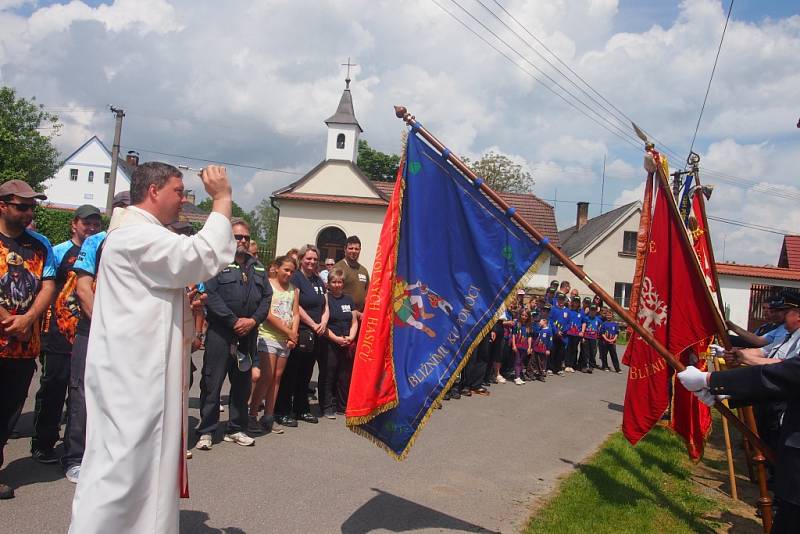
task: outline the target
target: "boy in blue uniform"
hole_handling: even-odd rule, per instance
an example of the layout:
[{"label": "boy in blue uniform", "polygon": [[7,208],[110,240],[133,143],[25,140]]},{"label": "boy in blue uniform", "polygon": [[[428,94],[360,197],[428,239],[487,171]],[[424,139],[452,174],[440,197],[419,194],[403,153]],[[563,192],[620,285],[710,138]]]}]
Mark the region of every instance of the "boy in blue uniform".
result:
[{"label": "boy in blue uniform", "polygon": [[551,356],[549,360],[550,365],[549,370],[563,377],[564,373],[562,369],[564,362],[564,355],[567,341],[566,336],[570,315],[569,310],[565,307],[566,295],[563,293],[557,293],[556,298],[557,304],[551,309],[549,314],[550,324],[553,334],[553,342],[551,350]]},{"label": "boy in blue uniform", "polygon": [[610,354],[613,366],[616,373],[621,373],[618,359],[616,351],[616,343],[619,332],[619,327],[617,323],[612,320],[612,315],[610,310],[606,310],[604,314],[604,320],[600,327],[599,332],[600,337],[599,342],[599,349],[601,366],[601,370],[610,372],[611,370],[608,365],[607,356]]},{"label": "boy in blue uniform", "polygon": [[580,298],[576,297],[571,300],[571,306],[569,313],[567,329],[566,333],[567,339],[565,365],[565,372],[575,372],[575,368],[578,367],[578,352],[582,336],[582,326],[584,314],[581,310],[581,303]]},{"label": "boy in blue uniform", "polygon": [[596,363],[597,345],[599,335],[599,331],[603,321],[597,314],[597,306],[590,303],[589,308],[588,316],[583,319],[582,331],[583,339],[581,345],[581,352],[579,366],[582,372],[592,373],[592,369],[597,367]]}]

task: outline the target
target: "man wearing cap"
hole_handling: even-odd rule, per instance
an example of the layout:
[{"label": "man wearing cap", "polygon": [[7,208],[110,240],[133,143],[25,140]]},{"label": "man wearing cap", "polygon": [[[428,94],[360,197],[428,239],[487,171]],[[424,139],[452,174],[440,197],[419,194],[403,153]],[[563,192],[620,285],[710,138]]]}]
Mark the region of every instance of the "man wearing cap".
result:
[{"label": "man wearing cap", "polygon": [[750,332],[735,324],[730,321],[726,322],[728,329],[738,334],[730,338],[734,346],[743,347],[764,347],[785,336],[786,330],[783,324],[784,320],[785,309],[783,306],[784,301],[782,295],[778,295],[765,302],[762,306],[762,310],[767,322],[759,327],[755,332]]},{"label": "man wearing cap", "polygon": [[[195,447],[200,450],[211,450],[219,421],[220,394],[226,375],[230,382],[229,405],[229,417],[224,440],[243,446],[254,446],[254,440],[244,432],[248,429],[248,401],[251,390],[251,367],[258,367],[257,354],[258,325],[266,319],[272,298],[272,288],[263,265],[254,257],[249,254],[250,228],[246,222],[240,221],[232,225],[233,233],[237,246],[234,260],[218,274],[205,283],[207,298],[206,305],[208,325],[200,386],[200,421],[196,429],[199,439]],[[260,430],[260,426],[253,426],[250,431]]]},{"label": "man wearing cap", "polygon": [[[36,366],[36,360],[40,352],[40,334],[37,326],[40,316],[44,313],[54,297],[56,269],[52,247],[44,236],[27,229],[32,220],[36,199],[46,199],[45,195],[36,192],[26,183],[20,180],[11,180],[0,185],[0,309],[0,377],[0,468],[3,463],[3,451],[11,430],[11,422],[24,403]],[[14,497],[14,490],[0,481],[0,499],[9,499]]]},{"label": "man wearing cap", "polygon": [[84,240],[101,229],[101,211],[95,206],[87,204],[76,208],[71,225],[72,238],[53,247],[56,265],[56,298],[46,312],[42,327],[43,339],[40,359],[42,366],[39,389],[36,396],[33,434],[31,440],[31,454],[34,459],[46,464],[59,462],[53,449],[59,436],[59,428],[70,376],[70,358],[80,312],[78,300],[75,292],[76,276],[72,269]]},{"label": "man wearing cap", "polygon": [[[69,384],[69,393],[67,401],[67,421],[64,433],[64,453],[60,459],[68,482],[77,483],[85,447],[86,427],[86,414],[84,374],[94,298],[95,278],[107,232],[103,231],[86,237],[82,243],[76,258],[71,268],[74,279],[74,293],[79,305],[80,315],[76,324],[70,359]],[[112,201],[113,210],[111,224],[116,225],[124,208],[128,206],[130,201],[129,192],[125,191],[115,195]]]},{"label": "man wearing cap", "polygon": [[[784,402],[786,407],[780,418],[780,426],[775,436],[763,436],[769,445],[773,446],[777,456],[774,490],[777,510],[771,533],[776,534],[795,533],[800,522],[800,358],[797,358],[796,335],[800,330],[800,295],[784,295],[785,325],[790,332],[786,338],[775,347],[768,350],[771,355],[774,350],[775,356],[765,359],[757,354],[761,349],[744,349],[732,351],[726,355],[749,366],[718,372],[702,372],[691,365],[677,375],[684,387],[708,405],[713,404],[719,394],[746,404]],[[788,345],[796,347],[782,352],[781,348]],[[783,353],[784,357],[776,356]]]},{"label": "man wearing cap", "polygon": [[97,272],[84,379],[87,416],[86,449],[73,502],[70,534],[139,532],[177,534],[179,527],[179,494],[189,495],[186,474],[186,391],[189,363],[186,357],[194,329],[185,287],[215,275],[234,259],[235,245],[230,225],[231,189],[224,167],[210,166],[201,171],[201,180],[212,201],[212,209],[202,229],[193,237],[178,236],[164,227],[178,219],[185,194],[181,170],[165,163],[149,162],[137,166],[131,178],[131,205],[123,211],[115,225],[110,225]]}]

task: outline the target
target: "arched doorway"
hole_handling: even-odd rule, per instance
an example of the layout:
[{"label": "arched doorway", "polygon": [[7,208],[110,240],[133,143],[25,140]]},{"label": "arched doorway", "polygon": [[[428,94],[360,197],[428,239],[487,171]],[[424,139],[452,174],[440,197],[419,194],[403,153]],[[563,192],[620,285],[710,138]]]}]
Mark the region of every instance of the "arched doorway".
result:
[{"label": "arched doorway", "polygon": [[328,258],[332,258],[337,262],[344,258],[344,253],[346,238],[345,233],[338,227],[331,226],[323,229],[318,235],[316,244],[320,252],[320,266]]}]

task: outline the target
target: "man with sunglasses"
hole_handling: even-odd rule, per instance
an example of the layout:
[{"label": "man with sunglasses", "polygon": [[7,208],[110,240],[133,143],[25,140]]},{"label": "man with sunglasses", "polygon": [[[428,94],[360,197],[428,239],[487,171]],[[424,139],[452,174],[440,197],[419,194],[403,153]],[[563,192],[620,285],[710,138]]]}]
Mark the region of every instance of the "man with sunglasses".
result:
[{"label": "man with sunglasses", "polygon": [[219,421],[220,394],[226,375],[230,382],[229,405],[229,418],[224,440],[243,446],[254,446],[254,439],[245,433],[248,423],[248,401],[251,389],[251,367],[257,367],[257,325],[265,320],[271,303],[272,291],[264,266],[253,256],[249,255],[250,229],[246,222],[241,221],[231,224],[236,241],[236,252],[234,261],[213,278],[205,283],[207,298],[206,304],[208,325],[200,386],[200,421],[196,430],[199,437],[196,448],[200,450],[210,450]]},{"label": "man with sunglasses", "polygon": [[[55,294],[56,265],[51,245],[44,236],[27,229],[33,218],[33,211],[37,199],[46,199],[45,195],[35,192],[26,182],[14,179],[0,185],[0,308],[0,313],[4,318],[0,319],[0,468],[3,462],[3,449],[9,437],[11,420],[24,403],[36,366],[36,359],[40,352],[40,337],[37,325],[40,317],[50,304]],[[14,497],[13,489],[0,482],[0,499],[9,499]]]}]

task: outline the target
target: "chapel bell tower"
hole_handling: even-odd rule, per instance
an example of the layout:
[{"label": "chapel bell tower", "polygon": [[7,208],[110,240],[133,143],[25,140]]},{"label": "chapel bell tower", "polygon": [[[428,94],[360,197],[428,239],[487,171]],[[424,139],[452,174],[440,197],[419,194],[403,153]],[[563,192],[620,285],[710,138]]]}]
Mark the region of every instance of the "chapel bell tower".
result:
[{"label": "chapel bell tower", "polygon": [[349,87],[351,81],[349,71],[351,65],[348,57],[348,72],[346,80],[346,87],[342,94],[337,110],[332,116],[325,120],[328,130],[326,154],[326,160],[345,160],[356,164],[358,153],[358,144],[359,136],[363,131],[355,117],[354,113],[351,93]]}]

